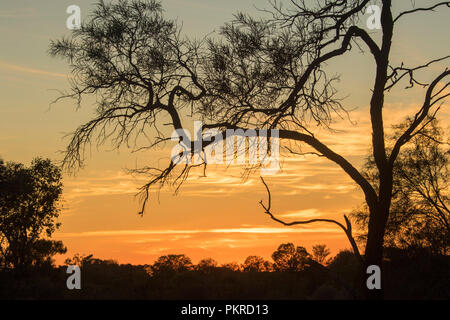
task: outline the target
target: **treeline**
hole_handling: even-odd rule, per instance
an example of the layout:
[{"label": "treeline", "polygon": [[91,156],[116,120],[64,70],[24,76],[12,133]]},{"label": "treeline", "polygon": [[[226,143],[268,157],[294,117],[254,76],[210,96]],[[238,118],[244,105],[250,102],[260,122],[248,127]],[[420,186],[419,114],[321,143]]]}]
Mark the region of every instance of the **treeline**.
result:
[{"label": "treeline", "polygon": [[[249,256],[243,264],[233,263],[219,264],[211,258],[202,259],[196,265],[185,255],[165,255],[158,258],[152,265],[142,265],[120,264],[113,260],[103,260],[88,256],[76,255],[65,263],[80,265],[81,275],[81,290],[68,290],[66,284],[68,276],[66,266],[56,267],[50,262],[34,266],[20,275],[13,269],[0,271],[0,299],[185,299],[355,299],[359,299],[358,284],[358,261],[351,251],[343,250],[334,257],[318,263],[315,253],[310,254],[302,247],[295,247],[292,243],[281,244],[273,254],[272,262],[256,256]],[[432,255],[427,251],[410,251],[402,249],[386,248],[385,264],[386,276],[383,282],[387,299],[450,299],[449,279],[450,275],[450,257],[441,255]]]},{"label": "treeline", "polygon": [[[276,251],[272,255],[273,262],[266,260],[262,257],[253,255],[246,258],[244,263],[240,264],[233,262],[220,265],[212,258],[206,258],[199,261],[195,266],[189,257],[183,254],[177,255],[165,255],[161,256],[151,265],[146,267],[147,272],[151,275],[158,275],[168,273],[187,271],[197,271],[203,273],[207,273],[219,268],[232,271],[255,272],[267,272],[278,271],[282,272],[295,271],[301,271],[308,267],[313,263],[323,263],[326,259],[330,252],[325,245],[317,245],[313,247],[313,253],[309,254],[305,248],[300,246],[295,247],[293,243],[286,243],[280,245]],[[75,263],[80,260],[78,256],[76,258],[67,260],[67,264]]]}]

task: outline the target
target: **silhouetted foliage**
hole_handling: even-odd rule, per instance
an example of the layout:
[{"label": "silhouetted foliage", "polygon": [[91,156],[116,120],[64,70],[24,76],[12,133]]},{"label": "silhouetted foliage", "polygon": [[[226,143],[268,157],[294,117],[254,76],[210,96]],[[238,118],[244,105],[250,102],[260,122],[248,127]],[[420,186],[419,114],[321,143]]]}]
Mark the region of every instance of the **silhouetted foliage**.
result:
[{"label": "silhouetted foliage", "polygon": [[177,112],[198,98],[196,91],[201,92],[202,88],[198,81],[197,72],[199,44],[181,37],[179,27],[175,21],[164,17],[161,3],[153,0],[145,1],[126,0],[115,3],[98,2],[89,20],[83,23],[80,29],[73,32],[70,37],[51,42],[49,53],[67,60],[73,70],[74,78],[71,82],[71,92],[62,96],[75,98],[79,104],[85,95],[96,94],[98,101],[95,118],[81,126],[76,130],[68,147],[64,163],[67,168],[82,164],[84,160],[84,149],[94,136],[103,142],[108,138],[113,138],[115,147],[119,147],[123,144],[138,146],[140,136],[144,136],[146,140],[156,144],[168,140],[162,137],[167,120],[157,121],[162,113],[169,114],[176,129],[181,128],[181,119]]},{"label": "silhouetted foliage", "polygon": [[[450,234],[449,186],[448,182],[449,172],[449,157],[450,153],[449,144],[444,141],[445,137],[436,120],[431,118],[428,126],[413,137],[400,153],[394,167],[394,183],[391,213],[387,223],[385,238],[386,246],[415,249],[426,248],[435,254],[448,254],[450,249]],[[364,205],[361,210],[353,212],[353,216],[362,228],[366,229],[368,217],[368,209]],[[373,157],[368,158],[365,173],[369,181],[375,182],[377,178]],[[397,136],[412,120],[395,127],[396,132],[390,140],[394,140]],[[366,232],[360,237],[363,241],[366,237]]]},{"label": "silhouetted foliage", "polygon": [[386,287],[386,299],[418,299],[422,300],[433,299],[450,299],[450,281],[450,256],[432,253],[426,248],[410,248],[404,249],[388,247],[385,250],[385,256],[384,261],[387,270],[384,284]]},{"label": "silhouetted foliage", "polygon": [[201,260],[200,260],[194,269],[197,271],[199,271],[205,273],[211,272],[218,267],[218,262],[211,258],[206,258]]},{"label": "silhouetted foliage", "polygon": [[53,255],[65,253],[66,249],[60,241],[49,240],[52,234],[60,225],[57,221],[60,210],[59,202],[62,192],[61,171],[49,159],[35,158],[28,168],[19,163],[0,161],[0,257],[1,267],[6,268],[23,269],[32,265],[41,264],[46,261],[50,262]]},{"label": "silhouetted foliage", "polygon": [[313,253],[312,255],[314,260],[319,263],[322,264],[327,264],[326,258],[329,256],[330,252],[330,251],[325,244],[317,244],[319,245],[314,245],[312,248]]},{"label": "silhouetted foliage", "polygon": [[172,274],[178,272],[189,271],[193,269],[193,265],[191,259],[183,254],[170,254],[168,255],[161,256],[150,266],[150,271],[152,275],[161,275]]},{"label": "silhouetted foliage", "polygon": [[76,265],[80,267],[83,267],[89,265],[94,265],[103,264],[101,265],[110,264],[118,264],[117,261],[113,260],[105,260],[94,258],[92,254],[86,255],[82,255],[78,253],[76,253],[72,258],[68,258],[65,260],[65,264],[68,265]]},{"label": "silhouetted foliage", "polygon": [[272,271],[272,265],[270,262],[259,256],[248,256],[245,261],[242,265],[242,270],[245,272],[268,272]]},{"label": "silhouetted foliage", "polygon": [[311,256],[304,247],[299,246],[295,247],[292,243],[287,243],[285,244],[281,244],[276,251],[272,254],[272,258],[274,261],[274,270],[279,271],[301,271],[310,265]]},{"label": "silhouetted foliage", "polygon": [[241,271],[241,266],[236,262],[229,262],[231,263],[226,263],[221,265],[221,268],[227,270],[235,272],[237,271]]},{"label": "silhouetted foliage", "polygon": [[357,283],[359,279],[359,263],[353,252],[346,250],[341,250],[330,262],[328,268],[340,278],[340,280],[347,284],[351,287],[358,288]]},{"label": "silhouetted foliage", "polygon": [[[72,258],[66,260],[66,263],[80,265],[82,290],[67,290],[66,285],[67,276],[65,267],[56,267],[51,264],[34,265],[28,274],[19,278],[12,276],[10,270],[0,270],[0,299],[181,299],[323,299],[351,299],[355,298],[352,292],[357,286],[358,260],[351,251],[345,250],[338,253],[332,260],[328,269],[311,260],[310,267],[293,272],[277,271],[267,267],[270,263],[261,257],[251,256],[247,258],[248,272],[238,271],[236,263],[226,264],[230,267],[218,267],[212,258],[201,259],[195,267],[185,255],[167,255],[159,257],[152,265],[141,265],[119,264],[113,260],[105,260],[86,255],[75,254]],[[431,256],[425,249],[420,255],[407,250],[387,248],[385,257],[386,277],[384,284],[386,288],[386,298],[399,299],[448,299],[450,295],[449,285],[447,280],[450,275],[450,260],[448,256]],[[151,273],[147,271],[157,265],[161,272]]]}]

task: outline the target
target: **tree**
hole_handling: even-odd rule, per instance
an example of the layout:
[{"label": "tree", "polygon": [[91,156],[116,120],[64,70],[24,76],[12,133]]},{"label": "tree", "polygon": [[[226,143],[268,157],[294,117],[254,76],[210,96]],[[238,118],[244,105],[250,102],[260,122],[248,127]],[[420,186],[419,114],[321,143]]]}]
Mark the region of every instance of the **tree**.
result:
[{"label": "tree", "polygon": [[[169,123],[181,139],[186,124],[182,119],[188,105],[192,114],[204,120],[203,130],[216,130],[213,139],[198,146],[192,143],[185,146],[192,157],[204,154],[204,149],[218,139],[222,139],[227,130],[277,129],[281,140],[309,146],[317,154],[338,165],[361,188],[369,211],[368,232],[364,255],[361,255],[352,234],[352,225],[344,214],[345,223],[330,219],[316,219],[288,222],[279,219],[272,213],[269,188],[265,182],[269,196],[268,204],[261,203],[265,213],[274,221],[287,225],[298,225],[317,222],[333,223],[345,232],[360,264],[361,289],[368,298],[381,298],[383,290],[368,290],[365,285],[365,271],[369,265],[378,265],[383,271],[382,260],[384,236],[390,212],[394,174],[394,165],[402,148],[415,134],[426,126],[426,119],[449,94],[447,81],[450,71],[445,69],[426,84],[417,78],[417,73],[433,64],[437,65],[447,59],[448,55],[414,67],[404,63],[398,66],[391,64],[391,49],[394,43],[394,26],[415,14],[449,6],[450,2],[441,2],[396,13],[392,11],[392,0],[381,0],[381,39],[371,35],[357,25],[371,4],[370,0],[339,1],[333,0],[309,2],[298,0],[285,7],[273,2],[270,18],[254,18],[242,13],[236,15],[235,20],[222,28],[218,37],[204,41],[191,41],[181,37],[177,23],[163,19],[160,3],[154,1],[123,1],[113,4],[99,3],[91,18],[69,37],[52,43],[49,50],[52,55],[66,58],[73,71],[72,91],[62,96],[77,98],[79,104],[84,95],[94,95],[99,98],[96,116],[75,131],[68,146],[65,159],[66,167],[73,168],[83,164],[85,147],[94,139],[100,144],[109,139],[117,146],[131,144],[137,149],[146,150],[170,139],[170,133],[160,127]],[[372,134],[372,152],[378,173],[377,187],[370,183],[350,161],[334,151],[313,134],[317,127],[328,128],[336,115],[344,115],[347,111],[333,86],[338,77],[328,75],[325,65],[346,55],[356,47],[371,54],[375,73],[369,112]],[[418,107],[414,119],[396,140],[391,150],[386,147],[383,110],[387,93],[405,80],[409,80],[409,87],[423,86],[425,91],[424,100]],[[172,158],[165,168],[143,167],[133,171],[151,176],[142,189],[142,214],[149,197],[149,189],[155,185],[174,184],[178,186],[185,180],[193,167],[206,166],[204,155],[200,162],[178,164]],[[151,136],[151,142],[140,145]],[[206,132],[195,132],[200,136]],[[292,152],[301,153],[300,149]]]},{"label": "tree", "polygon": [[170,274],[180,272],[188,271],[193,270],[193,265],[191,259],[183,254],[171,254],[169,255],[160,256],[153,264],[150,268],[152,276],[153,275]]},{"label": "tree", "polygon": [[280,271],[284,272],[289,271],[301,271],[305,269],[309,264],[310,258],[309,254],[304,247],[299,246],[295,247],[292,243],[288,243],[284,244],[281,244],[276,251],[272,254],[272,258],[274,261],[274,267],[275,271]]},{"label": "tree", "polygon": [[248,256],[244,262],[241,269],[246,272],[268,272],[272,271],[272,266],[270,262],[259,256]]},{"label": "tree", "polygon": [[205,258],[201,260],[200,260],[198,264],[195,266],[195,270],[199,271],[203,273],[209,273],[213,271],[217,268],[218,264],[214,259],[210,258]]},{"label": "tree", "polygon": [[358,276],[359,262],[357,258],[353,252],[349,250],[341,250],[336,256],[332,258],[328,266],[329,270],[335,275],[335,279],[337,279],[342,285],[350,287],[350,290],[356,284],[358,280]]},{"label": "tree", "polygon": [[326,258],[329,256],[330,252],[330,251],[325,244],[319,245],[321,244],[319,244],[312,247],[313,255],[313,259],[317,262],[321,264],[323,264],[326,262]]},{"label": "tree", "polygon": [[[443,142],[444,137],[442,130],[439,126],[436,119],[430,118],[427,126],[415,135],[400,153],[394,167],[393,195],[390,215],[387,222],[385,237],[386,246],[405,248],[428,248],[432,253],[447,255],[450,251],[450,227],[449,223],[450,213],[448,205],[449,199],[448,193],[449,159],[450,151],[447,143]],[[361,237],[362,241],[366,238],[368,213],[367,206],[363,206],[360,210],[354,212],[353,216],[365,231]],[[377,174],[373,158],[369,157],[366,163],[366,168],[364,173],[368,180],[375,184],[377,179]],[[396,133],[391,137],[391,141],[395,140],[398,133],[408,126],[412,119],[395,127]]]},{"label": "tree", "polygon": [[236,262],[231,262],[223,264],[221,266],[222,269],[231,271],[236,272],[242,271],[241,270],[241,266]]},{"label": "tree", "polygon": [[64,263],[67,265],[76,265],[80,267],[82,267],[92,265],[118,265],[117,261],[111,259],[107,260],[98,259],[93,257],[93,254],[86,255],[77,253],[71,258],[67,258]]},{"label": "tree", "polygon": [[0,161],[0,244],[3,267],[8,268],[22,269],[51,260],[52,255],[65,253],[66,249],[61,241],[54,241],[49,239],[53,233],[60,225],[57,221],[60,210],[59,202],[62,193],[61,170],[48,159],[35,158],[28,168],[19,163]]}]

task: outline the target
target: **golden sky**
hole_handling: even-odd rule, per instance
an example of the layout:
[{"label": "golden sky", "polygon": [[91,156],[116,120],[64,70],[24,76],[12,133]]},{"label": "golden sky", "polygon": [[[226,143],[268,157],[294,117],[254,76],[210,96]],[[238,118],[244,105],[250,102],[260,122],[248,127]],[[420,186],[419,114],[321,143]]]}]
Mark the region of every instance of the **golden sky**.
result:
[{"label": "golden sky", "polygon": [[[319,224],[289,228],[281,226],[267,217],[258,203],[261,199],[266,200],[266,192],[256,173],[245,180],[241,178],[242,168],[236,167],[211,166],[206,177],[194,172],[175,197],[172,189],[153,190],[146,214],[142,217],[138,215],[139,201],[135,197],[138,187],[145,183],[145,177],[128,175],[124,169],[146,164],[165,164],[170,155],[170,149],[136,153],[124,148],[114,152],[106,145],[91,150],[86,167],[74,176],[64,175],[64,208],[60,217],[61,228],[53,237],[64,241],[68,248],[68,256],[78,253],[87,254],[91,253],[100,258],[117,260],[121,263],[149,263],[162,254],[185,253],[195,262],[204,257],[211,257],[221,262],[242,261],[249,255],[262,255],[267,259],[280,243],[289,242],[304,246],[309,250],[313,244],[327,244],[334,254],[349,246],[343,232],[333,225]],[[88,99],[78,111],[73,101],[66,100],[50,106],[50,102],[59,96],[56,90],[68,89],[69,70],[63,61],[49,58],[47,52],[49,41],[70,33],[65,26],[67,5],[75,4],[81,7],[83,19],[92,8],[92,2],[84,0],[58,1],[32,1],[19,0],[0,2],[0,156],[6,160],[28,163],[37,155],[60,161],[62,156],[58,151],[63,150],[68,140],[63,136],[91,117],[94,101]],[[282,169],[278,174],[266,178],[273,196],[272,211],[286,220],[316,217],[328,217],[343,220],[342,215],[347,214],[362,202],[362,194],[340,168],[325,159],[311,156],[285,158],[281,161]],[[333,126],[338,132],[331,134],[323,130],[316,134],[359,168],[370,149],[370,134],[368,106],[374,70],[370,55],[355,51],[328,64],[329,72],[342,74],[338,87],[346,107],[353,110],[350,114],[352,124],[347,120],[336,121]],[[448,54],[450,47],[448,39],[449,12],[442,12],[422,14],[406,19],[399,24],[394,41],[392,63],[414,66]],[[264,8],[267,2],[252,0],[229,1],[209,0],[164,0],[163,4],[167,15],[182,21],[185,34],[201,37],[216,29],[237,11],[255,12],[254,4]],[[406,91],[401,88],[391,91],[386,99],[385,114],[386,126],[399,122],[419,108],[423,100],[424,90],[417,88]],[[444,62],[433,66],[420,77],[425,81],[429,81],[447,66]],[[448,105],[441,107],[439,118],[444,128],[448,128],[450,116]],[[428,2],[416,1],[416,6]],[[57,261],[61,263],[65,257],[58,257]],[[376,29],[370,33],[378,37]]]}]

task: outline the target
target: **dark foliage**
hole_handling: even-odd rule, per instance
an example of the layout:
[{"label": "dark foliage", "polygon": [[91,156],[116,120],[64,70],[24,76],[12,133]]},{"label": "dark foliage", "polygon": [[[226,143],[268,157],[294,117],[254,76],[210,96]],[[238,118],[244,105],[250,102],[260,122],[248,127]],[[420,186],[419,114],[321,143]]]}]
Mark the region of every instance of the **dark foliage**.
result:
[{"label": "dark foliage", "polygon": [[29,167],[25,167],[22,163],[6,162],[0,159],[0,268],[26,269],[28,266],[50,263],[53,255],[67,252],[61,241],[54,241],[49,239],[54,231],[60,226],[57,220],[60,210],[60,198],[62,194],[61,170],[48,159],[35,158]]},{"label": "dark foliage", "polygon": [[[426,249],[433,253],[445,255],[450,252],[450,226],[449,222],[450,216],[448,186],[450,148],[445,141],[445,136],[437,120],[430,118],[428,127],[413,137],[400,153],[394,167],[394,179],[391,212],[388,220],[384,239],[386,246],[414,250]],[[366,240],[369,211],[365,204],[361,209],[353,212],[352,216],[358,224],[364,231],[359,240]],[[366,163],[365,174],[368,180],[374,182],[378,179],[375,163],[373,157],[369,157]],[[399,132],[413,120],[409,120],[395,127],[395,133],[390,141],[394,141]]]},{"label": "dark foliage", "polygon": [[[92,255],[84,256],[77,255],[66,263],[75,263],[81,266],[81,290],[67,290],[66,285],[66,267],[55,267],[50,264],[36,266],[25,276],[17,276],[12,270],[0,272],[0,299],[150,299],[155,300],[196,299],[241,299],[245,300],[264,299],[355,299],[351,291],[358,287],[358,260],[351,251],[341,251],[331,260],[327,269],[311,260],[309,265],[301,269],[269,272],[266,266],[271,263],[258,256],[250,256],[239,271],[234,264],[219,266],[210,258],[201,260],[195,267],[185,255],[168,255],[160,257],[153,265],[141,265],[119,264],[112,260],[94,259]],[[448,280],[450,276],[450,257],[440,255],[431,255],[426,251],[421,252],[396,249],[387,249],[385,259],[386,277],[384,282],[387,299],[448,299],[450,295]],[[258,261],[259,268],[247,268],[248,261]],[[286,247],[290,244],[283,244],[279,247]],[[162,272],[153,272],[156,270],[165,270]]]}]

